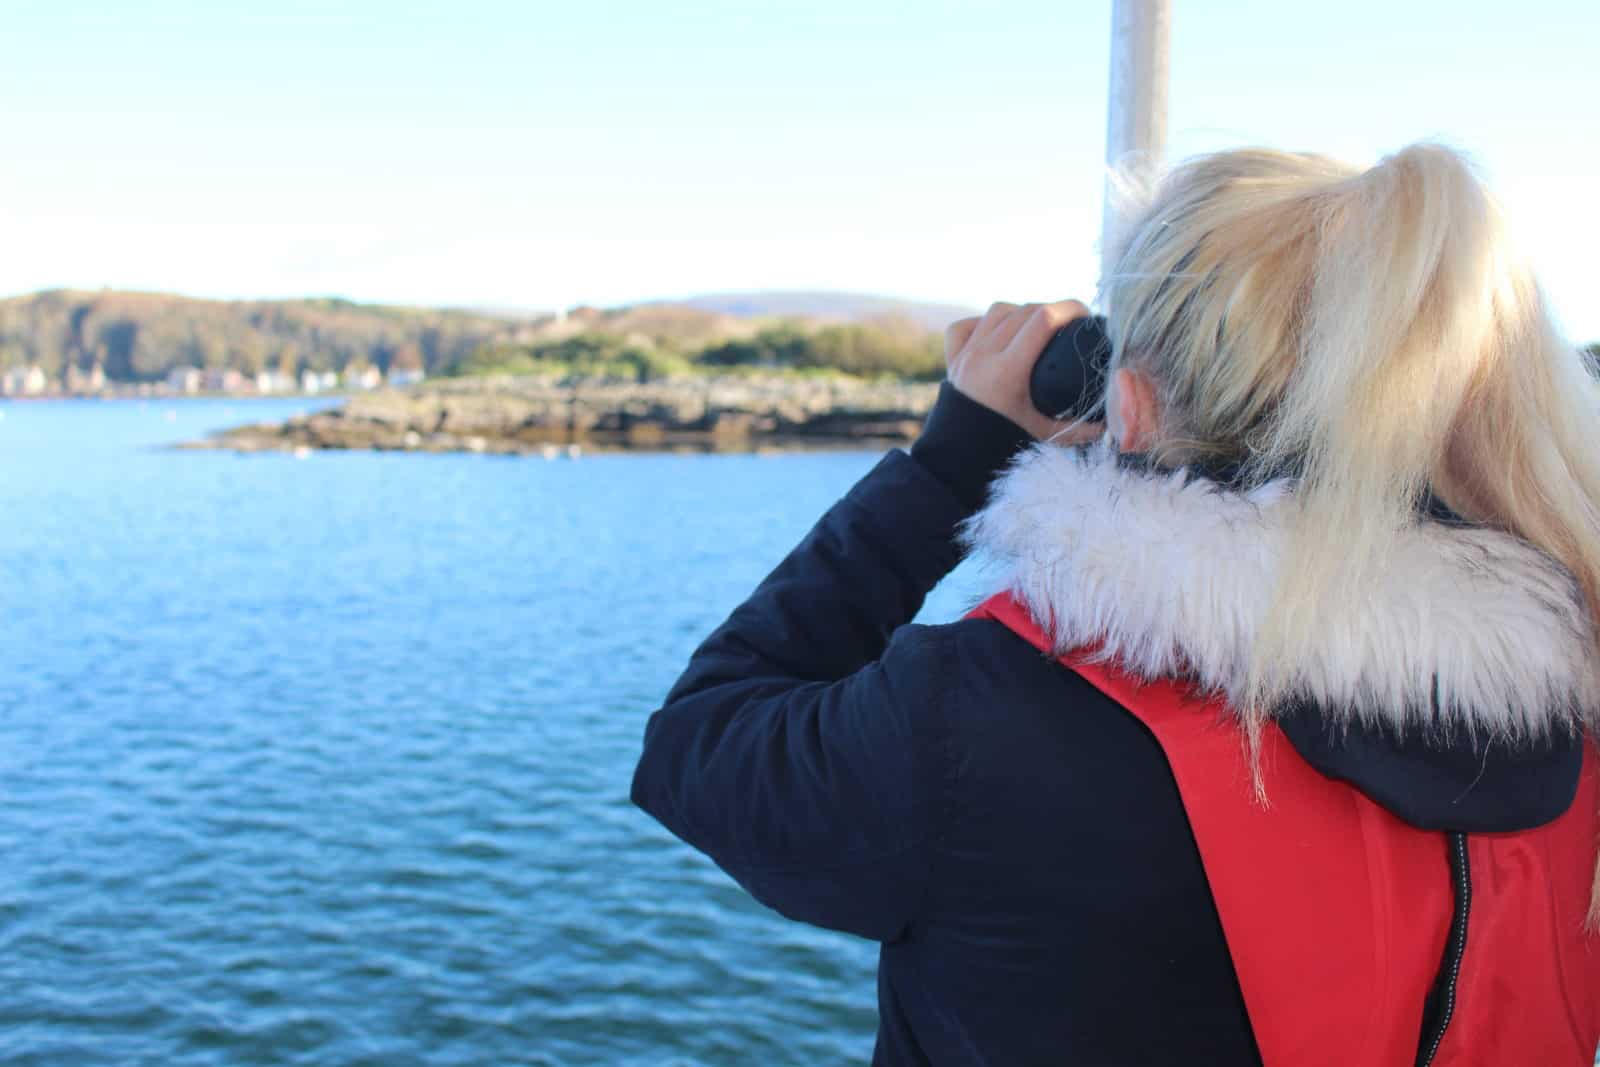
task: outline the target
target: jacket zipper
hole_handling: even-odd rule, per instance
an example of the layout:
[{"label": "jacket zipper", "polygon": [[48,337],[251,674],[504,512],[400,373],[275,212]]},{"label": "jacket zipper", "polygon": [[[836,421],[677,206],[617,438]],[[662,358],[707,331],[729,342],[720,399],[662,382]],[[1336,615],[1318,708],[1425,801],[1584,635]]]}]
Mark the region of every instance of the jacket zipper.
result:
[{"label": "jacket zipper", "polygon": [[1440,975],[1444,981],[1442,1006],[1431,1040],[1425,1040],[1426,1054],[1419,1057],[1417,1067],[1429,1067],[1438,1051],[1454,1012],[1458,983],[1466,945],[1471,899],[1471,881],[1466,836],[1462,833],[1449,833],[1448,837],[1450,866],[1454,893],[1454,906],[1451,931]]}]

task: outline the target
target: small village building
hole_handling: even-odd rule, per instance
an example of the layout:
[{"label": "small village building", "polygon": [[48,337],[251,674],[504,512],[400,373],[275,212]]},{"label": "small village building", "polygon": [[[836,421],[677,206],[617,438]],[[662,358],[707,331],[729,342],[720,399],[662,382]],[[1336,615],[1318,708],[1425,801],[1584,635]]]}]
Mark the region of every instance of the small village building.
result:
[{"label": "small village building", "polygon": [[383,377],[378,368],[370,364],[346,368],[344,379],[346,387],[350,389],[366,391],[378,388],[383,384]]},{"label": "small village building", "polygon": [[37,364],[30,364],[24,367],[12,367],[0,376],[0,395],[15,396],[37,396],[48,392],[50,384],[49,378]]},{"label": "small village building", "polygon": [[255,384],[258,392],[264,394],[290,393],[296,391],[296,383],[293,377],[280,371],[262,370],[255,377]]},{"label": "small village building", "polygon": [[167,377],[167,384],[170,390],[181,394],[190,395],[196,394],[201,390],[202,378],[201,372],[197,367],[187,366],[179,366],[171,369]]},{"label": "small village building", "polygon": [[246,384],[245,376],[236,369],[212,369],[202,372],[200,387],[202,391],[210,393],[236,393],[244,391]]}]

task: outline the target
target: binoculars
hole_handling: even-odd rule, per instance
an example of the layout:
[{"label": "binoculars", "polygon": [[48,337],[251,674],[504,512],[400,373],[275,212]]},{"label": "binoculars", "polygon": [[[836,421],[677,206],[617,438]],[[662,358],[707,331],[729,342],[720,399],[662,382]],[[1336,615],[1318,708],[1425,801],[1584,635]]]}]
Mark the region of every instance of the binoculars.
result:
[{"label": "binoculars", "polygon": [[1075,320],[1056,332],[1044,348],[1031,373],[1029,397],[1039,413],[1058,420],[1099,422],[1105,420],[1104,393],[1112,350],[1104,316],[1087,316]]}]

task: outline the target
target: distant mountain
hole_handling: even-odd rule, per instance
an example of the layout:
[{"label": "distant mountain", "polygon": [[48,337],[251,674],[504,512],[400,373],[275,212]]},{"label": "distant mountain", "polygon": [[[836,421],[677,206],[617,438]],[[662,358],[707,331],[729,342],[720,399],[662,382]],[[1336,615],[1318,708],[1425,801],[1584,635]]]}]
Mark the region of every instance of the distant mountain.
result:
[{"label": "distant mountain", "polygon": [[957,305],[915,301],[860,293],[820,291],[769,291],[756,292],[706,294],[661,303],[680,305],[742,318],[761,317],[787,317],[854,322],[891,316],[907,318],[929,330],[942,330],[953,321],[978,313],[973,309]]}]

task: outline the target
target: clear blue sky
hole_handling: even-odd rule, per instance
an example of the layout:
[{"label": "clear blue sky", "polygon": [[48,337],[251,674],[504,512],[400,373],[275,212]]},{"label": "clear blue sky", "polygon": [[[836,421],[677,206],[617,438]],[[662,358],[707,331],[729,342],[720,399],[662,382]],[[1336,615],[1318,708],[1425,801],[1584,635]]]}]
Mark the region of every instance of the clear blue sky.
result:
[{"label": "clear blue sky", "polygon": [[[913,3],[908,0],[602,0],[422,3],[357,0],[96,0],[71,4],[0,2],[0,294],[51,286],[148,288],[223,297],[335,294],[374,301],[532,307],[615,302],[712,290],[780,288],[854,289],[967,303],[1086,294],[1093,285],[1101,200],[1109,2]],[[1573,336],[1600,339],[1600,4],[1592,0],[1345,0],[1331,4],[1176,0],[1171,123],[1174,155],[1250,143],[1325,151],[1366,162],[1415,138],[1443,138],[1472,152],[1491,177]]]}]

